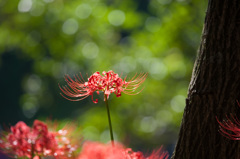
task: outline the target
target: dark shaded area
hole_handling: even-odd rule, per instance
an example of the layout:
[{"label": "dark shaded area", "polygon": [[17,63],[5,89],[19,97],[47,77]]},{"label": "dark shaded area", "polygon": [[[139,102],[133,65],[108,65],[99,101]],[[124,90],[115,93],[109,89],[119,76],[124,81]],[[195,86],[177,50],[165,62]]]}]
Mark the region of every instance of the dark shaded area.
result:
[{"label": "dark shaded area", "polygon": [[0,93],[1,99],[1,103],[0,120],[1,124],[4,123],[7,125],[12,125],[19,121],[26,119],[24,116],[20,107],[20,103],[19,102],[20,98],[24,91],[22,89],[22,80],[21,80],[24,76],[32,71],[32,61],[24,56],[24,55],[20,50],[16,49],[12,49],[8,51],[7,51],[2,54],[1,55],[2,63],[0,69],[0,73],[2,77],[1,79],[0,77],[0,86],[1,90]]},{"label": "dark shaded area", "polygon": [[149,13],[149,11],[148,7],[149,7],[150,0],[135,0],[138,4],[138,9],[139,11]]}]

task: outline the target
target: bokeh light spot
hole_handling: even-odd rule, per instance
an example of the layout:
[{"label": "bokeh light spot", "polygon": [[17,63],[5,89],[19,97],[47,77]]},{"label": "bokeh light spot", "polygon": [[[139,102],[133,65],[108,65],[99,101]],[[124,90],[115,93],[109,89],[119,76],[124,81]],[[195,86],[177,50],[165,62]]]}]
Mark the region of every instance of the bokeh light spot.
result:
[{"label": "bokeh light spot", "polygon": [[33,117],[34,117],[34,116],[38,110],[39,109],[38,100],[36,97],[28,94],[26,94],[22,96],[21,99],[21,105],[22,111],[25,117],[29,118],[29,119]]},{"label": "bokeh light spot", "polygon": [[181,113],[179,112],[183,112],[185,105],[185,97],[181,95],[176,95],[178,96],[173,97],[170,103],[171,104],[171,108],[176,112]]},{"label": "bokeh light spot", "polygon": [[89,59],[93,59],[97,57],[99,52],[99,48],[94,42],[90,42],[88,43],[83,46],[82,53],[85,57]]},{"label": "bokeh light spot", "polygon": [[115,65],[114,68],[116,71],[121,72],[127,73],[131,72],[136,69],[136,64],[137,66],[136,60],[134,58],[130,56],[125,56],[127,57],[123,57],[120,62]]},{"label": "bokeh light spot", "polygon": [[34,4],[30,12],[31,15],[34,16],[41,16],[43,14],[45,7],[44,9],[44,4],[42,3],[34,3]]},{"label": "bokeh light spot", "polygon": [[25,102],[23,105],[22,109],[24,116],[30,119],[31,118],[35,115],[38,109],[38,105],[37,107],[34,103],[29,102]]},{"label": "bokeh light spot", "polygon": [[33,0],[21,0],[18,5],[18,8],[19,12],[29,12],[31,10],[33,2],[31,1]]},{"label": "bokeh light spot", "polygon": [[63,25],[62,27],[62,31],[66,34],[71,35],[76,33],[78,29],[79,25],[78,27],[78,22],[74,19],[71,18],[71,19],[66,20]]},{"label": "bokeh light spot", "polygon": [[156,59],[152,60],[152,61],[149,67],[149,72],[151,76],[155,79],[159,80],[164,78],[166,76],[167,72],[167,68],[162,62],[160,59]]},{"label": "bokeh light spot", "polygon": [[166,110],[163,110],[159,111],[156,113],[157,121],[162,121],[168,123],[170,123],[172,121],[173,117],[172,113],[170,111]]},{"label": "bokeh light spot", "polygon": [[179,49],[175,48],[174,48],[170,50],[171,52],[171,54],[170,54],[164,58],[164,61],[168,69],[168,70],[172,77],[177,78],[175,79],[182,78],[185,76],[186,72],[186,66],[184,62],[184,58],[183,58],[182,54]]},{"label": "bokeh light spot", "polygon": [[41,80],[37,75],[31,75],[27,80],[25,87],[26,91],[30,93],[37,93],[41,88],[42,81]]},{"label": "bokeh light spot", "polygon": [[125,20],[125,13],[123,11],[119,10],[114,10],[110,12],[108,16],[108,19],[110,23],[111,24],[115,26],[119,26],[123,24]]},{"label": "bokeh light spot", "polygon": [[84,19],[88,18],[91,14],[92,10],[91,6],[87,4],[83,4],[79,5],[76,9],[75,13],[80,19]]},{"label": "bokeh light spot", "polygon": [[153,117],[149,116],[146,117],[145,117],[141,120],[141,124],[140,125],[141,131],[149,133],[150,132],[152,132],[156,129],[157,125],[156,121]]},{"label": "bokeh light spot", "polygon": [[156,32],[160,30],[161,23],[160,19],[159,19],[155,17],[148,17],[145,23],[146,29],[151,32]]},{"label": "bokeh light spot", "polygon": [[142,46],[138,48],[137,49],[135,53],[135,57],[140,59],[144,59],[148,58],[152,56],[152,52],[151,51],[148,47]]}]

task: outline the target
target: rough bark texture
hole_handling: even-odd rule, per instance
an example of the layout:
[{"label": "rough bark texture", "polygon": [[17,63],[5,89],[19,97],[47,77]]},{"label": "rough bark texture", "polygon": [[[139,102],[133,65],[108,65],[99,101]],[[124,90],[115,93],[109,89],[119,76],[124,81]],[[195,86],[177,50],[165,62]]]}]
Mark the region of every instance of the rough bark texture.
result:
[{"label": "rough bark texture", "polygon": [[188,95],[185,108],[178,141],[172,159],[240,159],[240,141],[232,141],[222,136],[219,132],[219,125],[216,120],[216,116],[221,121],[227,116],[225,115],[236,114],[240,119],[240,106],[239,108],[236,101],[240,99],[240,0],[209,0],[202,37],[201,43],[188,91]]}]

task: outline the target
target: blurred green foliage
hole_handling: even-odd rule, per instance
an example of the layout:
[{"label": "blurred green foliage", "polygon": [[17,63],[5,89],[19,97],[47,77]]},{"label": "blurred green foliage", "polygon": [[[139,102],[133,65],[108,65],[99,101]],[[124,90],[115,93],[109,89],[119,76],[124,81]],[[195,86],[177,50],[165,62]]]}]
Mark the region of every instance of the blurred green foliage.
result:
[{"label": "blurred green foliage", "polygon": [[[199,44],[207,2],[198,0],[75,0],[0,0],[0,7],[0,77],[1,94],[0,99],[1,103],[0,120],[1,124],[14,124],[20,120],[30,123],[35,119],[44,119],[49,118],[62,121],[76,121],[82,129],[80,133],[87,139],[106,142],[110,140],[106,112],[103,100],[97,104],[93,104],[90,97],[80,102],[71,102],[61,97],[58,84],[65,85],[64,74],[72,76],[81,72],[86,80],[91,73],[98,71],[105,71],[112,70],[129,78],[140,72],[148,72],[148,76],[144,84],[144,90],[138,95],[134,96],[122,95],[119,99],[112,94],[109,101],[113,123],[114,134],[116,139],[134,148],[149,150],[163,144],[167,146],[172,145],[176,142],[178,132],[185,104],[185,100],[197,49]],[[102,94],[93,98],[104,99]]]}]

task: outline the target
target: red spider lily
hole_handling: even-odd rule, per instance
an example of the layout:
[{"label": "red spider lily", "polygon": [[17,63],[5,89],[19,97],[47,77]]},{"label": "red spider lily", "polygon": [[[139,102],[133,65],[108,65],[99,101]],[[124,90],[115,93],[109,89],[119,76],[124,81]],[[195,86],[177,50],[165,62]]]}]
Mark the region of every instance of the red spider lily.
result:
[{"label": "red spider lily", "polygon": [[[3,137],[0,141],[0,149],[1,149],[6,153],[7,153],[11,156],[34,158],[38,158],[40,156],[53,156],[56,158],[65,158],[72,155],[72,153],[76,150],[76,146],[71,145],[69,140],[66,136],[67,132],[66,130],[60,130],[57,132],[50,132],[46,124],[40,121],[36,120],[35,120],[32,128],[28,127],[25,123],[21,121],[16,124],[16,125],[11,127],[11,132],[5,135],[3,135]],[[66,132],[64,133],[61,132]]]},{"label": "red spider lily", "polygon": [[152,153],[149,157],[144,157],[143,153],[139,151],[140,152],[135,152],[130,148],[125,148],[119,143],[115,144],[115,146],[113,146],[110,144],[104,144],[96,142],[86,142],[83,146],[82,152],[80,154],[78,158],[79,159],[167,159],[168,157],[168,153],[166,152],[162,152],[160,147],[160,150]]},{"label": "red spider lily", "polygon": [[94,100],[93,99],[93,94],[95,91],[98,95],[100,90],[101,91],[107,96],[107,99],[111,93],[115,93],[117,97],[120,97],[122,92],[129,95],[135,95],[141,92],[142,90],[135,92],[138,87],[144,82],[147,76],[147,73],[141,73],[138,75],[136,74],[133,78],[128,81],[126,81],[126,77],[123,79],[117,74],[112,71],[105,72],[105,70],[102,74],[102,75],[98,72],[96,72],[92,75],[89,77],[87,82],[85,82],[81,74],[79,75],[81,76],[74,76],[74,80],[68,75],[65,76],[65,81],[67,82],[68,86],[62,86],[64,87],[59,86],[62,92],[63,92],[62,96],[67,99],[73,101],[79,101],[84,99],[91,95],[94,103],[98,103],[98,99]]},{"label": "red spider lily", "polygon": [[220,125],[220,132],[225,136],[230,139],[235,140],[240,140],[240,122],[237,118],[232,116],[233,121],[232,119],[231,121],[228,117],[226,117],[227,119],[222,122],[220,122],[217,118],[217,121]]}]

